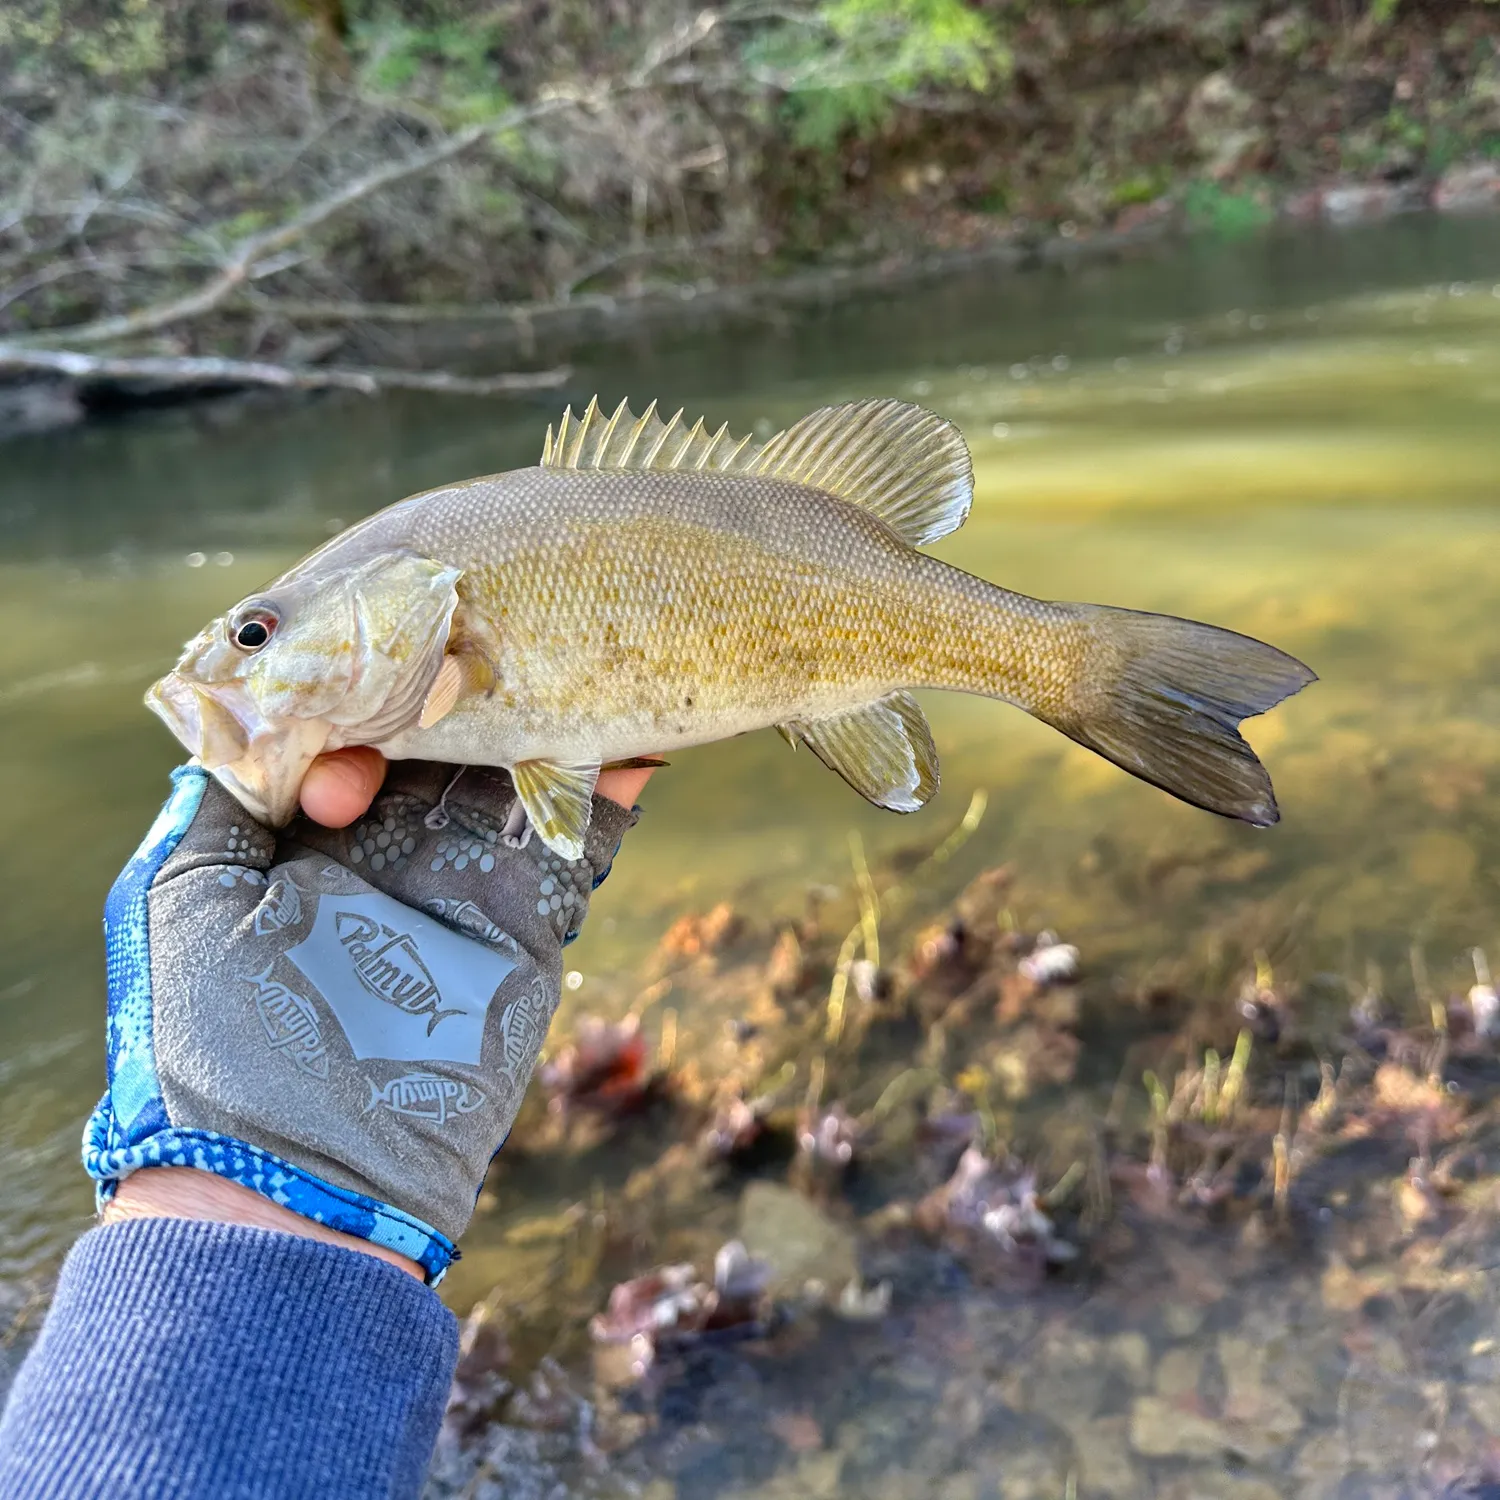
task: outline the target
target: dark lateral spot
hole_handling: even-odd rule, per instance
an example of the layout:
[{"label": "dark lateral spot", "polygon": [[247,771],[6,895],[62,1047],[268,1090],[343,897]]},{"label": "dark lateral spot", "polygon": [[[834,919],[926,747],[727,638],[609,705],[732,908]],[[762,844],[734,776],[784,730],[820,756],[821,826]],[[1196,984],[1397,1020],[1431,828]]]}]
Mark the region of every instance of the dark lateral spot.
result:
[{"label": "dark lateral spot", "polygon": [[694,706],[694,698],[690,695],[686,695],[684,698],[684,706],[690,708]]}]

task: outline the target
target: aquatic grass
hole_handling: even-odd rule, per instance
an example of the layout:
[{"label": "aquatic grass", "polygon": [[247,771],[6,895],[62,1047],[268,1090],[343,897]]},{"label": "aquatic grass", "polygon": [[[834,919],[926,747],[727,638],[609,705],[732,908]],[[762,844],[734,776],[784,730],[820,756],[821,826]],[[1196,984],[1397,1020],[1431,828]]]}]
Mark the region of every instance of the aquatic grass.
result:
[{"label": "aquatic grass", "polygon": [[1149,1070],[1141,1076],[1150,1102],[1153,1130],[1170,1129],[1188,1120],[1199,1121],[1210,1126],[1230,1123],[1235,1116],[1244,1094],[1246,1079],[1253,1049],[1253,1035],[1247,1027],[1239,1031],[1227,1069],[1219,1052],[1213,1048],[1206,1048],[1199,1066],[1185,1068],[1176,1075],[1170,1092],[1157,1074]]},{"label": "aquatic grass", "polygon": [[1228,1119],[1234,1116],[1242,1096],[1253,1047],[1253,1036],[1247,1027],[1239,1032],[1234,1050],[1215,1105],[1216,1115]]},{"label": "aquatic grass", "polygon": [[835,964],[826,1007],[825,1040],[831,1045],[837,1045],[843,1033],[848,987],[853,964],[864,934],[863,921],[851,928],[841,944]]},{"label": "aquatic grass", "polygon": [[906,881],[889,886],[883,896],[877,891],[860,836],[852,830],[848,836],[851,862],[858,894],[859,916],[839,946],[826,1005],[825,1039],[829,1045],[837,1045],[844,1032],[848,990],[854,964],[862,949],[864,959],[878,970],[880,962],[879,926],[882,906],[892,915],[901,910],[923,878],[941,868],[965,845],[979,827],[988,804],[988,793],[982,788],[975,791],[961,821],[915,869]]},{"label": "aquatic grass", "polygon": [[678,1013],[675,1007],[668,1007],[663,1010],[661,1030],[658,1047],[658,1071],[664,1074],[670,1071],[676,1059],[678,1032]]},{"label": "aquatic grass", "polygon": [[1044,1208],[1055,1209],[1065,1204],[1072,1195],[1073,1191],[1087,1177],[1087,1168],[1080,1161],[1073,1161],[1065,1170],[1053,1187],[1039,1195],[1038,1201]]},{"label": "aquatic grass", "polygon": [[863,842],[856,831],[849,834],[850,853],[859,895],[860,925],[865,958],[878,969],[880,962],[880,943],[879,932],[880,902],[864,851]]},{"label": "aquatic grass", "polygon": [[1447,1031],[1447,1009],[1443,998],[1432,988],[1423,951],[1419,945],[1413,944],[1410,950],[1410,965],[1416,994],[1434,1031],[1441,1035]]},{"label": "aquatic grass", "polygon": [[1279,1127],[1272,1141],[1272,1195],[1273,1211],[1277,1224],[1284,1227],[1289,1219],[1289,1198],[1295,1164],[1292,1146],[1296,1116],[1297,1085],[1295,1078],[1287,1078],[1284,1088],[1283,1104]]},{"label": "aquatic grass", "polygon": [[906,1068],[899,1073],[887,1083],[871,1108],[870,1114],[871,1120],[879,1120],[922,1097],[942,1082],[942,1075],[932,1069],[918,1068]]}]

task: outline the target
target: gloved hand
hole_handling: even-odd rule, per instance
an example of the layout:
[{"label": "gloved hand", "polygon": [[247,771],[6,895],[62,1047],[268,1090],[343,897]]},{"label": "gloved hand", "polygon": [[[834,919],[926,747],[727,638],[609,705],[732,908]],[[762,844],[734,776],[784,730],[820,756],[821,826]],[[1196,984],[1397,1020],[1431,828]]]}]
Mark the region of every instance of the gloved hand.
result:
[{"label": "gloved hand", "polygon": [[516,837],[515,794],[505,773],[398,761],[367,814],[345,830],[330,830],[301,817],[279,833],[256,822],[199,767],[175,771],[173,793],[106,900],[109,1088],[84,1133],[84,1162],[105,1201],[125,1176],[145,1166],[194,1166],[237,1182],[307,1218],[414,1259],[434,1284],[453,1259],[489,1162],[511,1128],[560,995],[561,947],[573,938],[634,814],[596,795],[583,859],[566,862],[535,838]]}]

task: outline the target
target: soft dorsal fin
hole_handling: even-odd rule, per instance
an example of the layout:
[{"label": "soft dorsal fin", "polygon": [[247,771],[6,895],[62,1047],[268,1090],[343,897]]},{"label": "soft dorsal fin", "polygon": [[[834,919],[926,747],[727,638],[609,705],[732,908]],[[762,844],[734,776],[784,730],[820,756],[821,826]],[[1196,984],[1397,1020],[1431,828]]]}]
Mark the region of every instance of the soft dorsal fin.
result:
[{"label": "soft dorsal fin", "polygon": [[967,447],[957,427],[923,408],[892,400],[870,400],[817,410],[766,442],[750,465],[750,471],[818,488],[872,511],[908,543],[923,544],[960,528],[969,513],[973,488],[972,465]]},{"label": "soft dorsal fin", "polygon": [[820,409],[763,443],[730,436],[725,425],[710,434],[701,419],[689,428],[680,412],[664,421],[653,404],[637,419],[624,402],[607,418],[593,399],[580,419],[568,408],[555,431],[549,427],[541,463],[543,467],[691,471],[760,475],[820,489],[874,513],[910,544],[921,544],[955,531],[967,517],[972,497],[972,468],[966,444],[955,426],[923,408],[892,400],[871,400]]}]

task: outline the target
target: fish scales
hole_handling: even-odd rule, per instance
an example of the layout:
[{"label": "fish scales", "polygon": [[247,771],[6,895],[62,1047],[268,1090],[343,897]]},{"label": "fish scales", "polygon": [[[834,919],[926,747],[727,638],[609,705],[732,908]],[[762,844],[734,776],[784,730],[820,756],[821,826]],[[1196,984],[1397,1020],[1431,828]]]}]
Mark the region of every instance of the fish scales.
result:
[{"label": "fish scales", "polygon": [[1264,824],[1277,817],[1269,780],[1235,727],[1312,680],[1308,669],[1270,646],[1208,625],[1098,606],[1039,601],[976,578],[917,549],[963,522],[972,492],[968,453],[955,429],[930,413],[892,401],[821,410],[761,446],[627,411],[565,418],[539,466],[425,491],[358,523],[206,629],[148,701],[254,812],[289,817],[302,772],[320,750],[367,742],[391,755],[510,767],[535,828],[554,849],[577,853],[599,765],[776,725],[803,742],[873,802],[906,812],[938,788],[936,753],[911,689],[980,693],[1016,704],[1139,776],[1209,809]]},{"label": "fish scales", "polygon": [[[376,550],[403,545],[465,569],[459,595],[501,626],[506,705],[472,698],[435,726],[397,741],[398,751],[464,761],[500,734],[518,757],[574,761],[642,754],[731,735],[783,718],[821,715],[907,687],[950,688],[1024,700],[1054,662],[1035,638],[1069,628],[1064,611],[1015,596],[907,547],[866,511],[804,486],[684,474],[570,473],[529,468],[483,484],[436,491],[388,514],[367,539]],[[615,719],[628,718],[634,735],[620,738]]]}]

